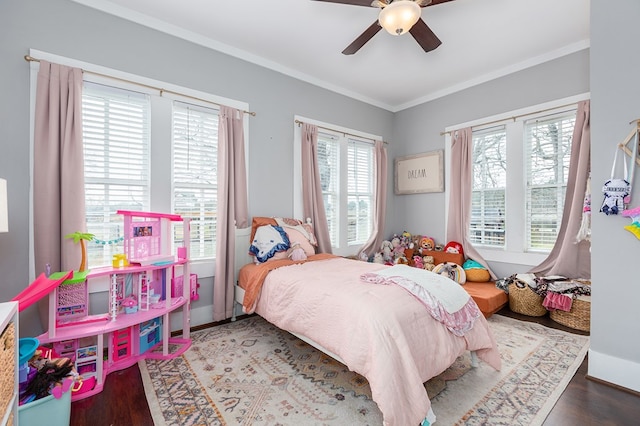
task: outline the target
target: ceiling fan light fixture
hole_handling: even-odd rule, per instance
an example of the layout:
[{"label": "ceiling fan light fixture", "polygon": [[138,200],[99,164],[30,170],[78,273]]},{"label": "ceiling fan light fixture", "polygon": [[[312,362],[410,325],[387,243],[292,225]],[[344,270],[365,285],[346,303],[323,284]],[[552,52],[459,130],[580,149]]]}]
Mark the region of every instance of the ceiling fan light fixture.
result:
[{"label": "ceiling fan light fixture", "polygon": [[393,35],[401,35],[409,31],[414,24],[420,19],[421,9],[419,5],[412,0],[396,0],[389,4],[381,10],[378,20],[380,25],[389,33]]}]

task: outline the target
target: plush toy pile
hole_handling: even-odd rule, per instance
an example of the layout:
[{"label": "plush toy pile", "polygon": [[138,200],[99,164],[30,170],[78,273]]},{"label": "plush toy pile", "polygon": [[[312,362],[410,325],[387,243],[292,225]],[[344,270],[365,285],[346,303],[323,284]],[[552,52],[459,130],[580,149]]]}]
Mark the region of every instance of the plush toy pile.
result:
[{"label": "plush toy pile", "polygon": [[462,253],[462,247],[459,243],[453,242],[449,242],[446,246],[441,244],[436,243],[432,237],[421,235],[413,235],[406,231],[401,234],[395,234],[388,240],[383,241],[379,252],[375,253],[369,260],[377,263],[381,263],[391,265],[400,263],[427,269],[432,270],[434,266],[432,257],[426,254],[430,251],[443,251],[453,253]]},{"label": "plush toy pile", "polygon": [[424,235],[413,235],[405,231],[401,234],[395,234],[388,240],[383,241],[379,251],[369,258],[365,257],[361,260],[389,265],[404,264],[449,276],[455,281],[463,285],[467,278],[473,281],[486,281],[490,280],[488,269],[469,258],[464,265],[450,264],[435,264],[433,255],[434,251],[464,255],[464,248],[459,242],[451,241],[444,245],[436,242],[434,238]]}]

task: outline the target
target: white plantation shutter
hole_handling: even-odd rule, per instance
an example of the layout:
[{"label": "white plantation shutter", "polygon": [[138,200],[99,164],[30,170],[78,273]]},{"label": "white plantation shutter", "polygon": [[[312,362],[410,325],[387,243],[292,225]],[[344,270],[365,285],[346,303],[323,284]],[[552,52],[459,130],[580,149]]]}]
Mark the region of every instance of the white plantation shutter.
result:
[{"label": "white plantation shutter", "polygon": [[318,164],[331,244],[341,255],[349,252],[348,246],[362,245],[369,239],[373,226],[374,178],[374,146],[372,142],[336,133],[318,131]]},{"label": "white plantation shutter", "polygon": [[506,215],[506,170],[507,166],[506,147],[506,130],[504,126],[499,126],[488,129],[473,132],[473,174],[471,214],[469,232],[470,240],[475,244],[496,247],[505,247]]},{"label": "white plantation shutter", "polygon": [[324,204],[328,225],[331,244],[334,247],[338,247],[339,241],[338,237],[340,208],[339,190],[340,184],[340,147],[338,138],[331,134],[318,132],[318,166],[320,177]]},{"label": "white plantation shutter", "polygon": [[350,138],[348,142],[347,191],[348,200],[347,205],[347,244],[364,244],[369,238],[372,229],[374,179],[373,166],[374,146],[370,143],[366,143]]},{"label": "white plantation shutter", "polygon": [[[174,213],[191,219],[191,259],[211,258],[215,256],[217,200],[218,113],[216,109],[202,107],[174,101],[173,108],[173,166],[174,180],[173,197]],[[178,241],[182,239],[182,230],[180,226],[175,227],[175,237]]]},{"label": "white plantation shutter", "polygon": [[557,238],[562,219],[571,151],[571,140],[575,123],[576,110],[525,122],[526,196],[526,233],[527,249],[533,251],[540,250],[547,251],[552,249]]},{"label": "white plantation shutter", "polygon": [[87,244],[88,264],[95,267],[109,264],[114,253],[123,253],[123,242],[122,216],[116,214],[116,210],[149,210],[150,202],[149,160],[150,138],[150,101],[148,95],[89,82],[85,82],[82,99],[85,189],[87,232],[94,234],[97,241]]}]

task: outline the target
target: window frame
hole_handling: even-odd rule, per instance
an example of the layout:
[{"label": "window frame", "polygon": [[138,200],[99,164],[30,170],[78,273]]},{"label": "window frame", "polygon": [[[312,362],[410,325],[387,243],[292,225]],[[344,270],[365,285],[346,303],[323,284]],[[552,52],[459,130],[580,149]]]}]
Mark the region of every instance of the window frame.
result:
[{"label": "window frame", "polygon": [[[445,156],[450,159],[451,149],[451,133],[458,129],[469,127],[480,129],[501,123],[507,124],[506,128],[507,136],[507,182],[518,182],[518,188],[510,191],[507,185],[506,204],[506,210],[509,216],[507,221],[506,232],[507,236],[504,249],[486,246],[474,245],[474,247],[484,259],[490,262],[495,262],[533,266],[537,265],[546,259],[548,253],[526,251],[525,217],[526,213],[525,186],[525,170],[524,122],[533,119],[564,111],[581,101],[589,99],[589,92],[523,108],[451,126],[445,128]],[[447,183],[445,187],[446,199],[445,223],[448,219],[448,214],[450,191],[450,167],[446,167],[445,179]]]},{"label": "window frame", "polygon": [[[341,159],[341,167],[340,174],[347,176],[347,160],[346,155],[349,139],[372,144],[372,148],[376,140],[383,140],[382,136],[375,135],[352,129],[296,115],[294,118],[294,130],[293,153],[294,157],[293,166],[294,200],[294,218],[303,219],[302,187],[301,176],[302,172],[301,161],[301,126],[298,122],[302,122],[315,125],[319,127],[319,131],[332,135],[344,141],[344,151],[345,155]],[[366,241],[362,243],[352,244],[345,244],[339,247],[332,247],[333,254],[344,256],[356,255]],[[345,187],[345,191],[339,193],[340,205],[345,207],[345,213],[339,216],[340,225],[342,230],[347,224],[347,220],[346,207],[348,203],[347,191]],[[372,195],[373,195],[372,210],[375,205],[375,182],[373,182]],[[371,164],[375,169],[375,153]],[[337,234],[344,234],[344,243],[346,243],[346,232]]]},{"label": "window frame", "polygon": [[[173,212],[173,172],[171,168],[171,158],[173,147],[171,102],[175,101],[219,109],[222,104],[241,110],[249,111],[249,103],[226,98],[201,91],[146,77],[34,49],[30,49],[29,56],[67,66],[81,68],[84,72],[83,80],[150,94],[152,99],[151,118],[152,145],[162,145],[158,149],[150,151],[151,161],[150,175],[153,182],[150,188],[150,211]],[[39,63],[34,61],[30,65],[30,152],[33,153],[33,146],[35,110],[35,96]],[[192,261],[192,272],[203,278],[215,276],[215,258]],[[33,232],[33,211],[30,207],[30,251],[30,275],[35,279]],[[248,165],[249,155],[249,135],[248,114],[245,114],[244,120],[245,150],[245,161]],[[158,106],[153,102],[165,97],[171,101]],[[157,114],[162,110],[168,119],[159,121]],[[30,175],[33,176],[33,156],[30,155]],[[165,128],[159,133],[154,128],[154,123]],[[158,153],[162,153],[162,161],[156,158]],[[33,191],[31,187],[29,196],[33,198]],[[247,167],[247,181],[249,182],[249,171]],[[99,287],[95,291],[103,291]]]}]

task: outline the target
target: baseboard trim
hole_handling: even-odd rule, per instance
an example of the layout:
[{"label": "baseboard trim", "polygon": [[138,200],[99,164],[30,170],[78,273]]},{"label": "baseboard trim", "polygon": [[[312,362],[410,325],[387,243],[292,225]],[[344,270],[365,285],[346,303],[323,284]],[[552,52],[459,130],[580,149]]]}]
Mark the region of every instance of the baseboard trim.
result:
[{"label": "baseboard trim", "polygon": [[588,372],[587,377],[590,380],[598,381],[604,384],[608,384],[629,392],[640,395],[640,363],[638,363],[604,354],[590,349],[588,361]]},{"label": "baseboard trim", "polygon": [[635,396],[640,397],[640,392],[636,391],[630,389],[610,382],[597,378],[591,376],[587,374],[585,377],[586,379],[606,386],[623,392],[631,394]]}]

